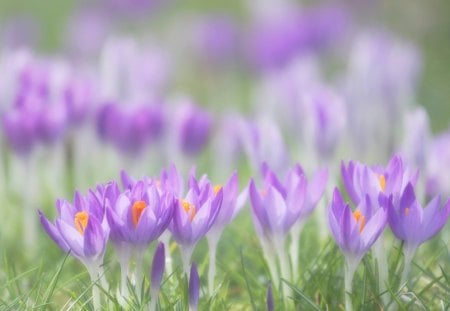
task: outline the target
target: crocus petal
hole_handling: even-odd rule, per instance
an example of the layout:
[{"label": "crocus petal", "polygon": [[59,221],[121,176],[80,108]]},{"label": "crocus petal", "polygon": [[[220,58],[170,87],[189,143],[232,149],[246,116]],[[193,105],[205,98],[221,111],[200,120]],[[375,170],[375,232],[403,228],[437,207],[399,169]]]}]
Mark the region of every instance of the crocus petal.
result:
[{"label": "crocus petal", "polygon": [[361,233],[361,239],[363,243],[363,253],[367,252],[382,233],[385,227],[387,220],[387,212],[384,208],[380,208],[369,220],[364,227]]},{"label": "crocus petal", "polygon": [[193,263],[191,267],[189,279],[189,303],[190,307],[194,310],[197,310],[199,298],[200,290],[200,281],[197,269],[195,263]]},{"label": "crocus petal", "polygon": [[[152,265],[151,274],[151,287],[153,292],[158,292],[160,287],[165,267],[165,249],[164,245],[161,241],[158,245],[154,254]],[[156,299],[156,297],[152,297],[152,299]]]},{"label": "crocus petal", "polygon": [[105,250],[106,241],[106,237],[100,222],[94,217],[90,216],[86,227],[84,233],[84,246],[83,244],[84,255],[87,257],[93,257],[97,258],[102,257]]},{"label": "crocus petal", "polygon": [[69,247],[63,239],[60,234],[57,228],[45,217],[43,213],[40,210],[38,211],[39,215],[40,221],[44,229],[50,237],[64,252],[68,252],[69,251]]}]

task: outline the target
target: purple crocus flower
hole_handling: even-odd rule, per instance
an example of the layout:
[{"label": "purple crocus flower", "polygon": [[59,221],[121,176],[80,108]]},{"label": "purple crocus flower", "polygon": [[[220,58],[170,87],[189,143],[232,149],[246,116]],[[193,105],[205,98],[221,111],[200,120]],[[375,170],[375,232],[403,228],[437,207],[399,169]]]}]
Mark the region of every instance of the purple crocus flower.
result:
[{"label": "purple crocus flower", "polygon": [[274,175],[268,174],[266,177],[266,184],[262,190],[258,192],[255,183],[252,179],[249,188],[249,193],[251,205],[254,217],[256,230],[260,235],[269,236],[277,234],[285,236],[293,224],[297,221],[301,214],[305,198],[306,188],[306,183],[304,175],[293,176],[293,181],[286,186],[277,183],[279,182]]},{"label": "purple crocus flower", "polygon": [[198,309],[198,305],[200,292],[200,280],[197,268],[194,262],[191,266],[189,278],[189,304],[190,310],[195,311]]},{"label": "purple crocus flower", "polygon": [[394,234],[399,239],[405,241],[408,247],[417,247],[438,233],[445,224],[450,212],[450,199],[446,202],[443,208],[441,208],[441,199],[439,195],[432,200],[423,209],[416,198],[412,184],[408,184],[403,193],[398,206],[391,205],[389,209],[389,223]]},{"label": "purple crocus flower", "polygon": [[353,212],[348,204],[343,201],[340,191],[336,188],[333,194],[333,198],[329,208],[328,218],[331,231],[338,245],[347,257],[354,261],[359,262],[360,260],[370,248],[382,232],[386,224],[387,218],[387,212],[385,208],[379,208],[371,217],[367,217],[367,212],[373,209],[371,200],[368,195],[359,205],[357,209]]},{"label": "purple crocus flower", "polygon": [[2,117],[2,124],[4,133],[8,144],[17,154],[24,155],[30,154],[37,140],[37,136],[36,134],[38,121],[36,116],[25,108],[16,108],[5,113]]},{"label": "purple crocus flower", "polygon": [[281,8],[273,8],[261,18],[255,22],[250,32],[248,49],[250,63],[259,69],[276,69],[286,65],[297,56],[316,49],[322,49],[335,42],[341,37],[346,27],[348,18],[343,10],[337,7],[318,7],[306,10],[302,10],[292,5]]},{"label": "purple crocus flower", "polygon": [[156,106],[145,106],[129,107],[125,109],[114,103],[107,103],[100,108],[97,118],[97,129],[101,138],[112,143],[116,148],[125,153],[135,154],[143,150],[151,142],[158,139],[162,134],[164,126],[164,116],[162,110]]},{"label": "purple crocus flower", "polygon": [[398,200],[402,191],[403,191],[408,183],[416,184],[418,180],[418,171],[413,172],[409,167],[404,164],[401,157],[394,155],[389,162],[386,168],[378,167],[372,167],[350,160],[346,166],[343,161],[341,165],[341,171],[344,184],[350,198],[355,205],[359,205],[366,195],[370,196],[372,201],[376,201],[381,193],[386,197],[393,195],[394,200]]},{"label": "purple crocus flower", "polygon": [[409,271],[410,264],[415,252],[420,245],[437,234],[447,222],[450,212],[450,198],[442,208],[440,195],[436,197],[429,202],[424,209],[416,198],[413,186],[410,182],[403,192],[398,204],[393,204],[391,199],[390,205],[388,211],[388,221],[394,235],[399,239],[405,242],[403,251],[405,263],[401,283],[405,282]]},{"label": "purple crocus flower", "polygon": [[333,90],[323,87],[319,87],[308,92],[304,95],[305,123],[303,131],[305,140],[322,160],[329,160],[335,152],[344,129],[346,125],[346,114],[344,102]]},{"label": "purple crocus flower", "polygon": [[[105,200],[110,185],[99,185],[96,190],[90,190],[87,196],[83,197],[77,191],[75,194],[74,203],[72,204],[64,200],[58,200],[56,203],[58,214],[55,223],[51,223],[40,210],[39,215],[42,226],[47,233],[57,244],[63,251],[68,252],[81,261],[86,267],[90,275],[92,283],[100,279],[104,288],[106,285],[102,276],[101,268],[108,238],[109,230],[106,222],[104,218]],[[100,310],[100,293],[97,286],[93,286],[93,302],[95,310]]]},{"label": "purple crocus flower", "polygon": [[[127,293],[126,280],[129,262],[132,255],[135,255],[136,265],[136,279],[137,293],[140,293],[140,288],[142,281],[142,262],[144,254],[149,244],[158,238],[168,226],[172,218],[174,208],[175,200],[172,194],[167,192],[160,193],[156,185],[140,180],[133,184],[130,188],[126,189],[115,198],[107,201],[107,205],[106,216],[111,229],[110,238],[117,253],[122,272],[121,287],[122,295],[126,297]],[[115,185],[116,193],[119,187]]]},{"label": "purple crocus flower", "polygon": [[450,167],[450,131],[448,130],[435,137],[431,142],[430,147],[427,151],[428,156],[428,160],[426,172],[426,194],[431,197],[440,194],[448,196],[450,195],[450,175],[442,172],[448,171]]},{"label": "purple crocus flower", "polygon": [[224,15],[211,15],[200,21],[194,30],[194,44],[197,53],[202,60],[206,60],[212,64],[229,63],[233,58],[237,56],[238,48],[238,37],[237,26],[231,17]]},{"label": "purple crocus flower", "polygon": [[286,172],[288,163],[290,162],[288,149],[279,127],[271,118],[266,118],[264,117],[256,122],[242,119],[237,122],[235,126],[239,128],[241,144],[247,155],[250,164],[255,172],[256,172],[265,161],[272,167],[278,171]]},{"label": "purple crocus flower", "polygon": [[[358,152],[363,155],[377,155],[383,157],[389,156],[396,145],[403,125],[406,108],[406,103],[412,103],[420,71],[420,59],[418,51],[407,44],[385,33],[368,33],[356,39],[349,60],[348,74],[345,83],[346,104],[348,105],[348,117],[351,140]],[[382,127],[379,120],[385,120]]]},{"label": "purple crocus flower", "polygon": [[[340,191],[336,188],[333,194],[333,198],[328,210],[328,220],[330,229],[337,244],[344,254],[346,259],[345,274],[345,306],[347,310],[352,310],[352,304],[349,294],[352,294],[352,280],[357,267],[360,261],[369,250],[384,230],[387,220],[387,212],[385,207],[379,208],[374,208],[374,203],[368,195],[362,200],[355,211],[351,210],[350,206],[343,201]],[[376,212],[370,215],[371,210],[376,210]]]},{"label": "purple crocus flower", "polygon": [[234,172],[230,178],[224,186],[217,185],[211,190],[215,193],[222,189],[223,191],[223,198],[222,205],[215,221],[211,230],[215,232],[220,236],[220,234],[223,230],[237,215],[243,206],[246,198],[246,191],[240,194],[239,193],[238,177],[237,172]]},{"label": "purple crocus flower", "polygon": [[179,111],[179,117],[177,125],[178,130],[177,137],[179,148],[187,155],[196,155],[203,151],[209,141],[212,124],[212,118],[208,112],[193,104],[189,103],[182,105]]},{"label": "purple crocus flower", "polygon": [[64,103],[66,107],[67,113],[67,118],[70,124],[74,126],[78,126],[82,124],[86,120],[88,116],[90,111],[90,107],[92,103],[93,91],[88,79],[86,78],[80,79],[72,78],[67,84],[64,90]]},{"label": "purple crocus flower", "polygon": [[84,263],[88,267],[102,262],[109,230],[104,219],[104,195],[101,187],[96,190],[90,190],[87,196],[83,197],[79,192],[75,192],[74,203],[72,204],[64,200],[57,200],[56,205],[58,213],[55,223],[52,223],[39,211],[40,220],[47,233],[57,244],[62,249],[66,252],[70,250],[72,255]]},{"label": "purple crocus flower", "polygon": [[285,246],[287,235],[294,227],[296,232],[292,234],[292,245],[293,267],[295,275],[298,272],[297,267],[298,255],[294,254],[298,252],[299,237],[303,221],[310,215],[324,191],[328,175],[326,170],[318,172],[309,185],[303,171],[299,165],[297,165],[289,171],[284,182],[280,181],[274,172],[272,172],[267,165],[263,165],[262,169],[264,176],[264,185],[262,189],[258,190],[254,181],[251,180],[249,188],[249,196],[253,214],[253,218],[256,230],[260,237],[260,241],[267,259],[272,277],[277,280],[276,270],[275,266],[271,262],[275,251],[280,258],[281,269],[284,278],[287,278],[293,274],[288,271],[288,260],[286,256]]},{"label": "purple crocus flower", "polygon": [[167,227],[171,220],[175,202],[173,196],[169,193],[164,193],[160,195],[155,185],[145,183],[144,181],[139,181],[130,188],[126,190],[118,196],[115,202],[110,202],[106,214],[111,230],[111,240],[115,243],[126,243],[131,244],[138,248],[142,247],[146,248],[152,241],[158,238]]},{"label": "purple crocus flower", "polygon": [[223,190],[221,189],[216,192],[212,191],[213,188],[209,182],[198,183],[192,172],[189,181],[189,186],[187,194],[184,198],[180,198],[175,208],[173,219],[169,227],[172,233],[174,239],[180,246],[182,254],[183,266],[187,274],[190,259],[193,251],[197,243],[211,228],[219,213],[222,204],[223,196]]},{"label": "purple crocus flower", "polygon": [[[208,289],[209,293],[212,293],[214,288],[215,266],[215,262],[217,246],[224,229],[237,215],[241,209],[243,207],[247,197],[247,190],[244,190],[240,195],[239,193],[237,172],[234,172],[228,181],[224,186],[216,185],[213,189],[209,189],[215,194],[222,189],[223,195],[222,205],[212,227],[206,235],[209,248],[209,254]],[[210,183],[206,175],[204,175],[199,182],[200,185]]]}]

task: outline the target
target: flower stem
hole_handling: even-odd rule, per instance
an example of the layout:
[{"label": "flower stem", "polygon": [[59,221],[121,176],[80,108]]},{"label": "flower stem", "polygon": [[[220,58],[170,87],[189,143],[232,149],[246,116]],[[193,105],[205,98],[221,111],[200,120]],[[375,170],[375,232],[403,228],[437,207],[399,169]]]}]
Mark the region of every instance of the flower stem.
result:
[{"label": "flower stem", "polygon": [[135,256],[136,265],[135,270],[135,288],[137,297],[138,297],[142,299],[141,291],[142,293],[143,274],[142,269],[143,263],[143,259],[145,252],[145,248],[143,249],[137,250]]},{"label": "flower stem", "polygon": [[184,272],[186,276],[189,276],[190,270],[190,261],[194,250],[194,246],[190,245],[180,245],[180,250],[182,263]]},{"label": "flower stem", "polygon": [[91,265],[87,265],[88,272],[90,276],[92,284],[92,288],[93,306],[94,310],[96,311],[100,310],[101,304],[101,300],[99,287],[98,287],[97,283],[99,276],[99,269],[97,265],[95,264],[89,264]]},{"label": "flower stem", "polygon": [[290,281],[295,281],[297,277],[298,279],[299,273],[299,266],[300,248],[299,246],[301,237],[301,233],[303,226],[303,222],[299,221],[292,227],[291,232],[291,240],[290,251],[292,266],[292,273]]},{"label": "flower stem", "polygon": [[416,249],[416,247],[409,246],[405,243],[404,252],[404,267],[402,273],[400,285],[401,286],[406,283],[407,283],[408,279],[408,275],[411,267],[412,260],[414,256]]},{"label": "flower stem", "polygon": [[215,236],[208,236],[207,240],[209,247],[209,257],[208,278],[208,292],[210,296],[211,296],[214,290],[214,282],[216,271],[216,261],[215,263],[218,240]]},{"label": "flower stem", "polygon": [[347,259],[345,269],[345,281],[344,279],[345,287],[345,310],[350,311],[354,310],[353,309],[352,302],[352,296],[353,292],[352,283],[353,279],[359,260],[355,260]]},{"label": "flower stem", "polygon": [[172,258],[170,250],[170,239],[171,237],[169,232],[164,232],[161,236],[159,240],[163,243],[165,250],[165,267],[167,275],[170,276],[173,272]]},{"label": "flower stem", "polygon": [[[290,273],[289,262],[288,258],[286,254],[285,245],[285,236],[281,235],[277,235],[279,236],[274,237],[275,248],[278,255],[279,263],[280,265],[281,275],[284,280],[290,280]],[[287,291],[286,286],[284,282],[281,282],[281,289],[286,302],[287,300]]]},{"label": "flower stem", "polygon": [[269,242],[265,238],[261,238],[260,240],[263,251],[264,256],[266,260],[269,270],[270,276],[271,274],[273,284],[276,284],[276,286],[279,286],[280,279],[279,278],[277,270],[276,262],[273,249],[270,247]]},{"label": "flower stem", "polygon": [[151,297],[151,299],[149,307],[149,311],[156,311],[157,299],[157,295],[152,294]]},{"label": "flower stem", "polygon": [[383,235],[381,235],[374,244],[373,248],[374,252],[373,253],[378,266],[379,288],[380,293],[384,293],[381,295],[381,299],[384,305],[388,305],[388,295],[385,294],[387,290],[388,275],[388,271],[387,269],[388,265],[386,255],[384,249],[384,240]]}]

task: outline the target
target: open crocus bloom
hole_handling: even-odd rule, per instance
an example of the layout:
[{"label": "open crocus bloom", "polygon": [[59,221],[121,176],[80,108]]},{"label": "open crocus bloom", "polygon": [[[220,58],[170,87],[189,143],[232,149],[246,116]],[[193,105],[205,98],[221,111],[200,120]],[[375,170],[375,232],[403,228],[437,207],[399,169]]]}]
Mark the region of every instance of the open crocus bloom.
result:
[{"label": "open crocus bloom", "polygon": [[169,224],[172,218],[175,202],[173,195],[167,192],[160,194],[157,189],[156,185],[141,181],[139,181],[131,187],[120,194],[115,202],[109,202],[110,206],[107,210],[107,217],[111,230],[111,240],[115,243],[126,243],[139,248],[146,248],[151,242],[159,237]]},{"label": "open crocus bloom", "polygon": [[410,168],[404,165],[402,158],[398,156],[393,156],[386,168],[378,167],[370,167],[361,163],[353,161],[349,161],[347,165],[341,163],[341,171],[344,184],[352,202],[357,206],[363,200],[366,195],[369,195],[372,201],[376,201],[381,193],[388,198],[392,193],[394,200],[398,200],[402,191],[403,191],[408,183],[416,184],[419,176],[418,171],[413,172]]},{"label": "open crocus bloom", "polygon": [[41,223],[47,233],[57,244],[62,249],[66,252],[70,251],[72,255],[84,263],[90,272],[94,269],[98,269],[102,262],[108,237],[109,230],[104,219],[104,208],[103,201],[104,187],[100,185],[95,192],[91,190],[85,198],[78,192],[75,193],[74,203],[72,204],[64,200],[58,200],[56,203],[58,214],[54,224],[50,222],[40,210],[39,213]]},{"label": "open crocus bloom", "polygon": [[179,199],[175,209],[173,220],[170,226],[170,229],[176,242],[182,245],[187,245],[194,246],[209,230],[212,226],[218,214],[222,204],[223,196],[223,190],[221,189],[216,193],[211,190],[211,185],[206,183],[199,187],[199,185],[192,176],[187,195],[184,199]]},{"label": "open crocus bloom", "polygon": [[431,200],[424,209],[417,200],[412,185],[408,184],[402,195],[398,205],[396,205],[391,201],[389,209],[389,224],[395,236],[399,239],[405,241],[406,247],[415,249],[421,244],[431,238],[438,233],[445,224],[448,218],[450,211],[450,199],[446,202],[443,208],[441,208],[441,198],[438,196]]},{"label": "open crocus bloom", "polygon": [[373,209],[370,197],[366,196],[365,200],[360,203],[355,211],[352,211],[349,205],[345,203],[337,187],[333,194],[333,199],[329,207],[328,218],[330,228],[333,236],[336,242],[345,255],[348,260],[351,260],[357,264],[371,247],[384,230],[387,220],[387,210],[383,207],[379,208],[370,216],[367,215],[369,210]]}]

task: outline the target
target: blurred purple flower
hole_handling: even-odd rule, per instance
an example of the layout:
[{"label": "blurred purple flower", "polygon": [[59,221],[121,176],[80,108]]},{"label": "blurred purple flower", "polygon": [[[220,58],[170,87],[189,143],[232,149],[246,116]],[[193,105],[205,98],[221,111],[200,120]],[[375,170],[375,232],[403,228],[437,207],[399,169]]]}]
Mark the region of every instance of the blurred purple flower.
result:
[{"label": "blurred purple flower", "polygon": [[179,118],[176,126],[178,130],[177,137],[178,143],[181,151],[188,155],[196,155],[203,151],[209,141],[211,135],[212,119],[211,115],[208,112],[193,104],[188,103],[180,107],[179,114]]},{"label": "blurred purple flower", "polygon": [[2,117],[2,125],[4,134],[9,146],[17,153],[21,155],[28,155],[32,150],[37,140],[37,132],[38,120],[34,113],[29,112],[24,108],[15,108],[5,113]]},{"label": "blurred purple flower", "polygon": [[207,17],[200,21],[194,30],[194,44],[201,61],[208,61],[213,64],[228,63],[238,56],[238,31],[237,26],[231,17],[225,15],[207,16]]},{"label": "blurred purple flower", "polygon": [[304,131],[305,139],[322,159],[329,160],[334,154],[346,125],[346,108],[342,98],[330,89],[323,87],[316,88],[305,93],[304,100],[305,110]]},{"label": "blurred purple flower", "polygon": [[[416,89],[421,65],[419,54],[415,48],[395,38],[388,33],[367,33],[356,39],[349,58],[349,65],[345,88],[346,103],[348,104],[348,118],[351,137],[357,151],[363,154],[378,154],[382,157],[390,156],[399,140],[407,104],[414,101],[414,93]],[[379,120],[387,120],[381,127]]]},{"label": "blurred purple flower", "polygon": [[450,174],[444,173],[442,172],[447,172],[450,168],[450,131],[448,130],[434,138],[430,143],[430,147],[427,151],[427,168],[425,172],[426,176],[426,194],[431,197],[441,194],[448,196],[450,195]]},{"label": "blurred purple flower", "polygon": [[141,106],[125,109],[114,103],[106,103],[100,109],[97,115],[97,130],[100,137],[104,140],[112,143],[116,148],[125,153],[135,154],[140,152],[153,141],[160,138],[164,129],[164,114],[159,106]]},{"label": "blurred purple flower", "polygon": [[401,154],[408,163],[417,167],[427,175],[426,169],[428,164],[428,153],[433,151],[430,150],[431,140],[431,131],[428,113],[424,107],[415,107],[412,111],[408,112],[406,119],[404,132],[405,133],[401,147]]},{"label": "blurred purple flower", "polygon": [[276,13],[256,21],[252,27],[248,40],[249,44],[248,49],[250,63],[259,69],[270,69],[282,67],[299,55],[312,50],[322,49],[337,42],[342,35],[348,23],[348,17],[345,11],[338,7],[328,7],[324,6],[301,11],[298,7],[290,7],[284,12],[278,12],[275,10]]}]

